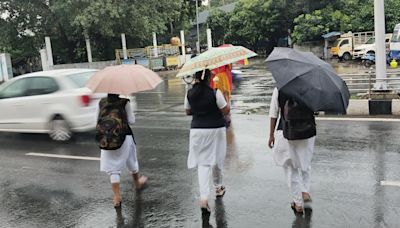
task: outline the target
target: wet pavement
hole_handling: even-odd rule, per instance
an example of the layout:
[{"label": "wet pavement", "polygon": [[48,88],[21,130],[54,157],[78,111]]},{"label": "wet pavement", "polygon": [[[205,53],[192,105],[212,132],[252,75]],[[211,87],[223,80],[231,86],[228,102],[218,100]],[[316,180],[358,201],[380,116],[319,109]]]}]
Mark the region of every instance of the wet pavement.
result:
[{"label": "wet pavement", "polygon": [[[157,90],[136,95],[137,121],[133,127],[138,149],[138,155],[142,173],[149,177],[149,187],[141,192],[132,191],[132,180],[126,171],[122,176],[122,211],[116,212],[112,205],[112,194],[107,175],[99,172],[99,160],[68,159],[30,156],[26,153],[37,153],[80,156],[98,158],[100,153],[93,141],[94,133],[78,134],[70,143],[58,143],[50,141],[46,135],[0,133],[0,227],[179,227],[201,227],[201,212],[197,205],[198,188],[196,170],[187,170],[186,163],[188,148],[190,118],[183,114],[183,97],[186,87],[170,75]],[[267,145],[269,122],[267,113],[270,96],[274,84],[261,64],[243,70],[244,75],[233,96],[233,125],[227,132],[228,140],[228,149],[225,166],[224,181],[228,191],[222,200],[211,199],[212,212],[210,222],[214,227],[316,227],[400,227],[400,186],[395,186],[400,180],[400,146],[397,140],[400,136],[400,122],[348,121],[317,120],[318,132],[313,162],[312,191],[314,211],[311,217],[295,216],[289,207],[290,199],[282,169],[275,165]],[[381,181],[392,181],[386,186],[380,185]]]}]

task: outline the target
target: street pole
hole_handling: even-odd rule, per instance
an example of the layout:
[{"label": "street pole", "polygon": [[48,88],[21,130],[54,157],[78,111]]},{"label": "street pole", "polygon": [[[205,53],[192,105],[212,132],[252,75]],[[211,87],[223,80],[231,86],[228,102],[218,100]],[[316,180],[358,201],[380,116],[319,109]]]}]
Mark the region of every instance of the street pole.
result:
[{"label": "street pole", "polygon": [[92,53],[91,48],[89,35],[86,32],[85,34],[85,39],[87,52],[88,62],[91,63],[92,61]]},{"label": "street pole", "polygon": [[208,49],[209,51],[212,47],[212,36],[211,29],[208,28],[206,31],[207,33],[207,43]]},{"label": "street pole", "polygon": [[47,60],[49,68],[52,68],[53,64],[54,65],[52,52],[51,41],[50,37],[46,36],[45,38],[45,42],[47,54]]},{"label": "street pole", "polygon": [[121,33],[121,39],[123,52],[123,56],[124,60],[128,59],[127,52],[126,38],[125,33]]},{"label": "street pole", "polygon": [[199,25],[198,18],[199,20],[198,4],[198,0],[196,0],[196,18],[197,34],[197,41],[196,46],[197,52],[199,55],[200,51],[200,45],[199,30]]},{"label": "street pole", "polygon": [[183,56],[182,60],[182,64],[184,64],[186,61],[186,52],[185,41],[184,30],[181,30],[180,33],[181,40],[181,44],[182,56]]},{"label": "street pole", "polygon": [[153,32],[153,41],[154,53],[154,57],[158,57],[158,47],[157,40],[157,36],[155,32]]},{"label": "street pole", "polygon": [[388,88],[386,77],[387,79],[386,72],[386,59],[385,36],[385,25],[384,4],[384,0],[374,0],[374,18],[375,34],[376,56],[376,82],[374,86],[375,90],[387,90]]}]

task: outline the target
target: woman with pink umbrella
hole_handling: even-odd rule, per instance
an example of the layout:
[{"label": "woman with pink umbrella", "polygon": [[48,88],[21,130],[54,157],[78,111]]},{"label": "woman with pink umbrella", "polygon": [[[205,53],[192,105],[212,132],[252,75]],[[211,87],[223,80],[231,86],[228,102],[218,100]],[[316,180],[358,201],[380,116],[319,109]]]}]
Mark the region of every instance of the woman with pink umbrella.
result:
[{"label": "woman with pink umbrella", "polygon": [[113,193],[113,204],[116,209],[120,209],[122,204],[122,199],[120,191],[120,176],[122,171],[126,168],[130,171],[133,179],[135,189],[140,191],[145,185],[148,178],[139,174],[139,164],[137,158],[135,141],[130,126],[136,121],[128,99],[120,98],[119,95],[129,95],[141,91],[153,89],[162,81],[158,75],[152,71],[140,65],[120,65],[108,67],[94,75],[87,83],[87,87],[94,92],[103,93],[108,93],[108,96],[100,101],[98,109],[98,116],[96,130],[96,141],[101,150],[100,170],[107,173],[109,175]]}]

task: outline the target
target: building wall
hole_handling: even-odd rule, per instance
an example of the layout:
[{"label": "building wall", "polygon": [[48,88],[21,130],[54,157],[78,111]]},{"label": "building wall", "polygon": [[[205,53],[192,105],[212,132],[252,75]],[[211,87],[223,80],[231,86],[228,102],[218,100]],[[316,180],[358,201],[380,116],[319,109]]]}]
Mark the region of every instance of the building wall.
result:
[{"label": "building wall", "polygon": [[60,69],[75,68],[81,68],[98,69],[102,69],[108,66],[115,65],[115,60],[110,60],[112,61],[103,61],[88,63],[89,62],[82,63],[64,64],[55,65],[50,68],[54,70],[56,69]]},{"label": "building wall", "polygon": [[302,51],[306,51],[314,53],[317,56],[321,58],[323,58],[324,54],[324,46],[323,42],[315,41],[317,42],[307,42],[300,44],[294,44],[293,48],[296,50]]}]

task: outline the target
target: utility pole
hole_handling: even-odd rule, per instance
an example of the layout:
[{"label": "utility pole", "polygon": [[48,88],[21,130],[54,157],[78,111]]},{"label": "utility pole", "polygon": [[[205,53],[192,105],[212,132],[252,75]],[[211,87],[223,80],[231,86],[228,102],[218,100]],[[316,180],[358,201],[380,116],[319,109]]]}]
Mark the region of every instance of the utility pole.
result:
[{"label": "utility pole", "polygon": [[198,4],[198,0],[196,0],[196,18],[197,34],[197,41],[196,45],[197,53],[200,53],[200,45],[199,30],[199,25],[198,18],[199,20]]},{"label": "utility pole", "polygon": [[374,86],[375,90],[388,90],[386,71],[386,59],[385,36],[385,23],[384,4],[384,0],[374,0],[374,16],[375,34],[376,56],[376,82]]}]

